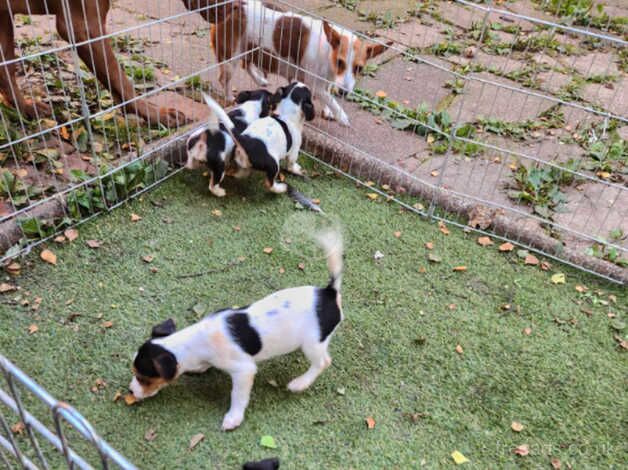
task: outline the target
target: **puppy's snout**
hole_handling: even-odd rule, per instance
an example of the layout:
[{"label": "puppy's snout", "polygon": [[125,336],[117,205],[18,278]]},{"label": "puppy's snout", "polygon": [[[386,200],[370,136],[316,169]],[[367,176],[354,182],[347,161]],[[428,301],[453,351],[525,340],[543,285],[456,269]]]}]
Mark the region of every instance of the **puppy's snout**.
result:
[{"label": "puppy's snout", "polygon": [[345,97],[349,94],[349,91],[343,88],[338,88],[338,94],[342,97],[344,98]]}]

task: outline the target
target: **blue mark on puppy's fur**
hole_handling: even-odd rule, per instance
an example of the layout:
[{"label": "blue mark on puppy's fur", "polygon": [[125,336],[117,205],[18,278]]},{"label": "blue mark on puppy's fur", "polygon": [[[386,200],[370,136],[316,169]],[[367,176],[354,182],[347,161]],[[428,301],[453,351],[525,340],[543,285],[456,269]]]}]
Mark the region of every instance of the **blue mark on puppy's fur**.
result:
[{"label": "blue mark on puppy's fur", "polygon": [[282,308],[289,309],[291,305],[290,301],[287,300],[282,303]]},{"label": "blue mark on puppy's fur", "polygon": [[266,312],[266,315],[270,317],[279,314],[279,311],[277,309],[273,309],[271,310]]}]

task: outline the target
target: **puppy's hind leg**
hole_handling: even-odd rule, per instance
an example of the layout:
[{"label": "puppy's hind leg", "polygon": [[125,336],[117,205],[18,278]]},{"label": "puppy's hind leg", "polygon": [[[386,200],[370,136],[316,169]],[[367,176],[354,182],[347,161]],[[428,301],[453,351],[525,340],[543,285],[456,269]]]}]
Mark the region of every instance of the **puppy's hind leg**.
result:
[{"label": "puppy's hind leg", "polygon": [[294,146],[296,147],[291,150],[287,158],[287,168],[290,173],[300,176],[304,175],[303,171],[301,167],[297,162],[297,160],[299,153],[299,147]]},{"label": "puppy's hind leg", "polygon": [[231,405],[229,411],[224,417],[222,427],[224,431],[232,430],[238,427],[242,422],[244,418],[244,414],[249,402],[250,394],[253,384],[256,371],[256,365],[252,362],[236,371],[231,373],[232,384],[231,399]]},{"label": "puppy's hind leg", "polygon": [[218,197],[223,197],[226,195],[226,191],[220,185],[224,177],[224,172],[220,173],[220,175],[213,171],[211,171],[210,174],[209,191],[213,194]]},{"label": "puppy's hind leg", "polygon": [[328,349],[329,337],[326,341],[303,345],[302,350],[305,355],[311,363],[311,365],[307,372],[291,381],[286,388],[293,392],[301,392],[308,388],[325,369],[331,365],[332,360],[328,353]]},{"label": "puppy's hind leg", "polygon": [[273,161],[273,163],[270,168],[266,169],[265,186],[272,192],[278,194],[285,193],[287,190],[287,185],[284,183],[278,182],[277,179],[279,175],[279,168],[278,164]]}]

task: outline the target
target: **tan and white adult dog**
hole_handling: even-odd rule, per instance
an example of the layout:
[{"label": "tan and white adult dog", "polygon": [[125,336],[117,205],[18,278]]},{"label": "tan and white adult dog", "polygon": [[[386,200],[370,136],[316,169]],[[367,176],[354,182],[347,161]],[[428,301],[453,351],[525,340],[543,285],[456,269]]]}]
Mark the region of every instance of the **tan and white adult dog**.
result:
[{"label": "tan and white adult dog", "polygon": [[330,92],[333,85],[342,95],[353,91],[357,77],[368,60],[384,52],[386,46],[379,44],[367,44],[354,33],[346,29],[331,25],[326,21],[285,11],[258,0],[245,0],[235,4],[230,14],[221,22],[211,26],[211,44],[219,62],[224,62],[220,67],[220,81],[229,100],[233,99],[231,85],[232,71],[231,58],[247,51],[254,51],[242,57],[242,65],[259,86],[267,86],[266,73],[279,74],[290,81],[297,80],[305,83],[324,104],[323,115],[328,118],[335,117],[342,125],[349,126],[348,116]]}]

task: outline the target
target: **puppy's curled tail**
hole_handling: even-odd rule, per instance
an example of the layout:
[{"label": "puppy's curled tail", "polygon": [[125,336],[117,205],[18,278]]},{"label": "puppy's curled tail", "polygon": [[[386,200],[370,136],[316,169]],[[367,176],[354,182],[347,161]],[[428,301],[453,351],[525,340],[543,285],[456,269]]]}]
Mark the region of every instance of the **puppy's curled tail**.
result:
[{"label": "puppy's curled tail", "polygon": [[327,264],[330,275],[328,287],[334,288],[338,292],[340,292],[343,268],[343,243],[342,236],[339,230],[335,229],[328,229],[317,234],[316,238],[320,246],[325,252],[327,259]]},{"label": "puppy's curled tail", "polygon": [[227,129],[230,135],[235,127],[233,122],[228,115],[224,110],[213,98],[206,94],[202,93],[204,100],[212,112],[209,120],[210,124],[219,122],[223,124]]}]

